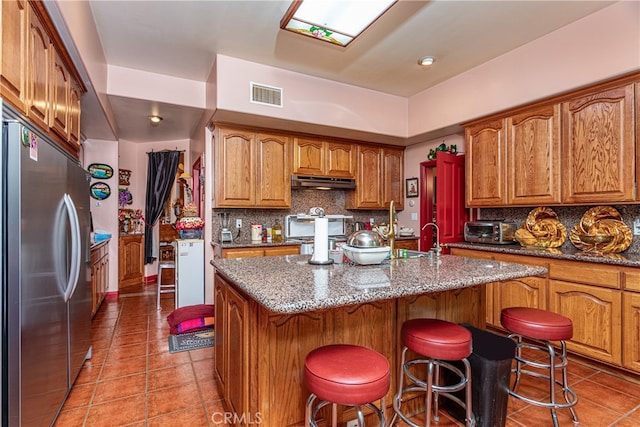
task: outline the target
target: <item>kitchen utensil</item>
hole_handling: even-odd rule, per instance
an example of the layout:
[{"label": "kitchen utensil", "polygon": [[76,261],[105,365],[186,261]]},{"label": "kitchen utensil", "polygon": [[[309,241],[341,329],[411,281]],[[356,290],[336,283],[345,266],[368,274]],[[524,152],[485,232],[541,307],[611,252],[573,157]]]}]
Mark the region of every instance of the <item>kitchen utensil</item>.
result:
[{"label": "kitchen utensil", "polygon": [[350,246],[344,246],[343,250],[345,254],[349,259],[357,264],[368,265],[379,264],[386,259],[390,251],[390,246],[371,247],[361,248]]},{"label": "kitchen utensil", "polygon": [[347,245],[352,247],[359,248],[363,248],[380,247],[384,246],[384,239],[376,232],[369,230],[360,230],[351,234],[347,239]]},{"label": "kitchen utensil", "polygon": [[366,227],[365,223],[360,221],[356,221],[354,224],[354,232],[356,231],[365,230],[366,228]]},{"label": "kitchen utensil", "polygon": [[229,243],[233,241],[232,233],[230,230],[230,218],[228,212],[220,212],[218,215],[220,219],[221,226],[220,235],[220,243]]}]

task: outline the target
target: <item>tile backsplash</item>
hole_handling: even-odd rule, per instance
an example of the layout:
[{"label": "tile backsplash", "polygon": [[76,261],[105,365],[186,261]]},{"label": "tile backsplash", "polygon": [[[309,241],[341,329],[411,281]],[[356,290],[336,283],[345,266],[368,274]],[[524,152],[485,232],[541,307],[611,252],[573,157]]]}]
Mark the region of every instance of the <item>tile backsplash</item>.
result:
[{"label": "tile backsplash", "polygon": [[[567,239],[562,247],[573,247],[568,237],[571,230],[575,225],[579,223],[583,215],[594,206],[567,206],[565,207],[558,206],[551,207],[558,216],[559,221],[567,228]],[[513,220],[521,227],[524,223],[528,215],[534,208],[486,208],[480,210],[480,219],[502,219]],[[612,205],[620,213],[625,224],[633,231],[633,223],[636,218],[640,219],[640,205]],[[640,253],[640,236],[634,236],[631,245],[626,253]]]},{"label": "tile backsplash", "polygon": [[[252,223],[266,224],[271,227],[277,218],[282,226],[286,215],[301,213],[308,213],[311,207],[322,207],[326,214],[339,214],[350,215],[354,217],[353,221],[369,222],[370,218],[374,218],[375,223],[388,222],[388,211],[349,210],[345,209],[346,190],[296,190],[292,192],[291,209],[213,209],[211,217],[212,234],[214,242],[219,242],[220,236],[220,219],[217,213],[228,212],[231,219],[231,229],[235,243],[250,243],[250,227]],[[235,226],[237,217],[242,219],[242,227],[239,233]]]}]

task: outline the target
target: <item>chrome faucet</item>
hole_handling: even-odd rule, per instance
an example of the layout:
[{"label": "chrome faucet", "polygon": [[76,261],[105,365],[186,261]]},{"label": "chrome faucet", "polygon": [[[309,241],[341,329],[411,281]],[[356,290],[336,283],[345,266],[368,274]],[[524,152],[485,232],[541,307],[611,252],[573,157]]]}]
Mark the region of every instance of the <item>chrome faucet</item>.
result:
[{"label": "chrome faucet", "polygon": [[440,244],[439,232],[439,228],[436,223],[430,222],[424,225],[420,230],[424,230],[427,226],[432,226],[435,228],[436,232],[436,246],[431,249],[430,250],[434,252],[437,258],[438,257],[439,257],[442,251],[442,248]]},{"label": "chrome faucet", "polygon": [[390,250],[390,259],[396,259],[395,246],[395,231],[397,220],[395,208],[395,201],[391,200],[389,208],[389,221],[387,233],[386,232],[385,237],[389,240]]}]

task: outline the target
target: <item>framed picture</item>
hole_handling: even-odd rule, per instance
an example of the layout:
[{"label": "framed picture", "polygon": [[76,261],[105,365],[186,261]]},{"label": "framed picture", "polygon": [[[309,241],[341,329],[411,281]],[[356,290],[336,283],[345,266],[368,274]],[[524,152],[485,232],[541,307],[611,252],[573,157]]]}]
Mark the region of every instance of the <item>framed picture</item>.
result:
[{"label": "framed picture", "polygon": [[409,198],[414,197],[418,197],[419,193],[418,192],[418,179],[419,178],[416,177],[412,178],[406,179],[406,197]]}]

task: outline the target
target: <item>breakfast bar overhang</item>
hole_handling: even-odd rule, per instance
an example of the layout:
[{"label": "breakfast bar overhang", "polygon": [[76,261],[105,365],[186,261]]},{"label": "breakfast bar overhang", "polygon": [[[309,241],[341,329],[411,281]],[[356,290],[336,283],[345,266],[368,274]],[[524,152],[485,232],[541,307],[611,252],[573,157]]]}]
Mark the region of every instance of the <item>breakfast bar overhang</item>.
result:
[{"label": "breakfast bar overhang", "polygon": [[[408,318],[431,317],[483,327],[485,315],[484,284],[547,273],[543,267],[451,256],[388,260],[379,265],[359,266],[347,264],[311,265],[308,256],[295,255],[257,258],[217,259],[211,261],[216,270],[214,287],[215,309],[215,374],[228,409],[233,414],[236,425],[294,426],[304,424],[305,402],[309,394],[303,383],[304,358],[312,349],[329,344],[342,343],[361,345],[374,349],[387,357],[392,367],[391,387],[386,400],[389,413],[396,382],[400,327]],[[343,422],[355,418],[351,408],[338,415]]]}]

